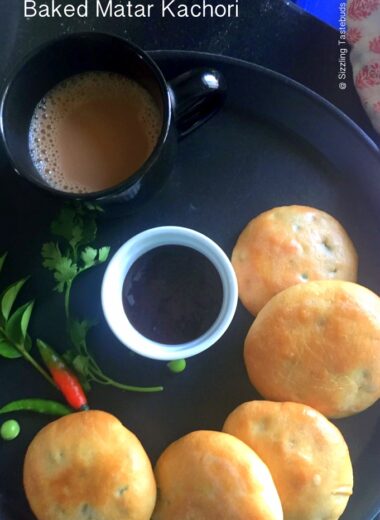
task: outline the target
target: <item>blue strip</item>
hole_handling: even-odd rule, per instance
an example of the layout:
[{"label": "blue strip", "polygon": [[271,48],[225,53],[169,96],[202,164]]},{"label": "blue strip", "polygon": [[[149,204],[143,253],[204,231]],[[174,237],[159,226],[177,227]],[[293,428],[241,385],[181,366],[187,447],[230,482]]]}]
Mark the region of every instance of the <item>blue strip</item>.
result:
[{"label": "blue strip", "polygon": [[344,0],[293,0],[296,4],[310,13],[332,26],[338,29],[339,23],[339,6],[343,3],[345,3]]}]

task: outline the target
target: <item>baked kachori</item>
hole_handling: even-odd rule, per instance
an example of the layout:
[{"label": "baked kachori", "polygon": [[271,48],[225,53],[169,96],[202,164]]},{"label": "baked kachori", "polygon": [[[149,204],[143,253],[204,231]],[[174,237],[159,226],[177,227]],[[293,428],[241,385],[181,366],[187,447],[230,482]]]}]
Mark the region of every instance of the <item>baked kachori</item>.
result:
[{"label": "baked kachori", "polygon": [[239,236],[232,255],[232,263],[238,279],[239,296],[244,306],[254,315],[277,293],[293,285],[315,280],[332,279],[356,281],[358,264],[357,254],[352,242],[347,233],[338,221],[326,212],[306,206],[293,205],[273,208],[252,219]]},{"label": "baked kachori", "polygon": [[155,470],[158,488],[158,498],[153,520],[281,520],[283,515],[279,497],[268,469],[255,452],[240,440],[226,433],[211,431],[195,431],[173,443],[163,452],[158,461]]},{"label": "baked kachori", "polygon": [[86,411],[68,415],[49,424],[40,431],[32,441],[27,451],[24,466],[24,487],[30,506],[38,520],[150,520],[156,498],[156,486],[153,471],[149,460],[137,437],[122,425],[118,419],[107,413],[99,411]]},{"label": "baked kachori", "polygon": [[353,483],[353,472],[348,447],[340,431],[327,419],[317,411],[305,405],[297,403],[281,403],[266,401],[251,401],[238,406],[228,417],[222,430],[239,438],[255,451],[269,468],[281,500],[285,520],[337,520],[342,514],[352,493]]},{"label": "baked kachori", "polygon": [[307,404],[329,417],[344,417],[360,412],[374,403],[380,396],[380,298],[370,290],[357,284],[343,281],[318,281],[293,286],[283,291],[271,299],[259,313],[249,331],[245,341],[244,352],[245,365],[251,382],[265,399],[277,401],[292,401]]}]

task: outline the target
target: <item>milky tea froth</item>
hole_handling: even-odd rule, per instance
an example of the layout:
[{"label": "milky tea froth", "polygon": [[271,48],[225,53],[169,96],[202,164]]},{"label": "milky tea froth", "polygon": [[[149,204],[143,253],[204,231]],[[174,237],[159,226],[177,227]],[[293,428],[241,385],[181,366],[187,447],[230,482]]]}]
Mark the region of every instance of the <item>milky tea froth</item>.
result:
[{"label": "milky tea froth", "polygon": [[46,94],[36,107],[32,118],[29,134],[29,149],[34,164],[44,181],[52,187],[62,191],[77,193],[90,193],[110,188],[124,181],[141,167],[151,154],[158,140],[162,125],[162,118],[158,107],[149,93],[135,81],[116,73],[95,71],[80,74],[63,81]]}]

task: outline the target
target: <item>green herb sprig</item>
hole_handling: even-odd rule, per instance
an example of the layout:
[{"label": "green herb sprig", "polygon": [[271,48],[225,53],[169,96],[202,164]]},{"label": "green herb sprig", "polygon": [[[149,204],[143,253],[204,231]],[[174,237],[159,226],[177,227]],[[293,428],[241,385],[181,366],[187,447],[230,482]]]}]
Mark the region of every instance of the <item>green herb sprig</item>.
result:
[{"label": "green herb sprig", "polygon": [[88,346],[88,334],[94,323],[88,320],[79,320],[72,317],[70,309],[70,301],[72,285],[76,278],[85,271],[103,263],[108,259],[110,247],[106,246],[96,249],[91,244],[95,241],[97,234],[97,227],[96,218],[102,210],[94,204],[71,203],[63,206],[56,220],[52,222],[51,233],[57,237],[57,241],[45,243],[42,248],[43,266],[52,272],[56,283],[55,290],[64,295],[64,307],[68,330],[68,334],[72,347],[64,353],[64,357],[81,377],[81,381],[85,388],[89,389],[92,382],[115,387],[126,391],[143,392],[156,392],[164,390],[161,386],[148,387],[132,386],[117,382],[104,373],[90,352]]},{"label": "green herb sprig", "polygon": [[52,221],[51,228],[52,234],[59,237],[60,241],[66,243],[64,252],[61,252],[60,242],[49,242],[44,244],[42,248],[43,266],[53,272],[56,283],[55,290],[64,294],[66,319],[70,318],[69,304],[71,287],[76,277],[83,272],[106,261],[109,255],[110,247],[93,248],[89,244],[95,240],[97,232],[95,213],[100,210],[94,205],[86,206],[77,204],[75,205],[65,205],[61,210],[56,220]]},{"label": "green herb sprig", "polygon": [[[0,296],[0,356],[4,358],[11,359],[23,358],[28,362],[51,384],[55,387],[55,383],[48,373],[33,356],[30,352],[33,344],[31,337],[28,333],[28,329],[34,305],[34,300],[14,309],[15,302],[20,292],[28,278],[24,278],[7,287]],[[0,272],[1,272],[7,256],[7,252],[0,257]]]}]

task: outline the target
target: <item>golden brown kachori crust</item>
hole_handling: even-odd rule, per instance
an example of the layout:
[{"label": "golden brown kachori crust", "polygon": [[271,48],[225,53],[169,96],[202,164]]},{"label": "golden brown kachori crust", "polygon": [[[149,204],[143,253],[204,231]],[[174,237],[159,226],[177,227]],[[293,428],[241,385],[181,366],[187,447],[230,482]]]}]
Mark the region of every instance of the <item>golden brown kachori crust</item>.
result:
[{"label": "golden brown kachori crust", "polygon": [[222,430],[237,437],[255,451],[268,467],[271,473],[281,500],[285,520],[298,520],[313,519],[338,520],[345,509],[353,488],[353,472],[347,445],[342,435],[336,427],[321,414],[308,406],[297,403],[278,403],[267,401],[253,401],[242,404],[229,415]]},{"label": "golden brown kachori crust", "polygon": [[314,280],[332,279],[356,281],[358,263],[356,251],[349,236],[339,222],[326,212],[306,206],[295,205],[272,208],[250,221],[239,237],[232,254],[232,261],[238,280],[240,298],[244,306],[254,315],[276,294],[286,288],[296,284]]},{"label": "golden brown kachori crust", "polygon": [[149,460],[137,437],[123,426],[117,418],[107,413],[99,411],[86,411],[68,415],[49,424],[38,433],[29,446],[24,463],[24,487],[30,505],[38,520],[149,520],[155,505],[156,489],[153,471]]},{"label": "golden brown kachori crust", "polygon": [[281,520],[283,516],[279,498],[268,469],[260,459],[248,446],[238,439],[225,433],[210,431],[195,431],[173,443],[163,452],[158,461],[155,470],[158,488],[158,500],[152,520]]},{"label": "golden brown kachori crust", "polygon": [[354,283],[339,281],[317,281],[290,287],[272,298],[260,312],[250,329],[245,341],[244,358],[250,381],[267,400],[300,402],[311,406],[329,417],[345,417],[361,411],[373,404],[380,396],[380,298],[370,290]]}]

